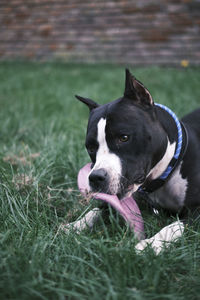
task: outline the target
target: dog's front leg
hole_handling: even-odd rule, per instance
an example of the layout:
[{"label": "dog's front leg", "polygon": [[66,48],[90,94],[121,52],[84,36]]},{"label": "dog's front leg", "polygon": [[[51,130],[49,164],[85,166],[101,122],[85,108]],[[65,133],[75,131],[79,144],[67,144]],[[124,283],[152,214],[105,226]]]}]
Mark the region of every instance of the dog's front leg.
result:
[{"label": "dog's front leg", "polygon": [[140,241],[135,247],[137,251],[141,251],[145,249],[149,244],[157,255],[158,254],[159,254],[163,248],[170,246],[171,243],[175,241],[180,237],[181,237],[184,231],[184,226],[183,222],[179,221],[177,221],[165,227],[155,235],[152,237],[151,238]]},{"label": "dog's front leg", "polygon": [[94,227],[93,226],[98,220],[101,215],[101,209],[99,208],[95,208],[91,210],[90,210],[85,216],[78,220],[71,223],[66,224],[62,224],[60,227],[60,229],[68,233],[68,232],[72,230],[77,232],[78,233],[79,233],[85,229],[89,227],[90,228]]}]

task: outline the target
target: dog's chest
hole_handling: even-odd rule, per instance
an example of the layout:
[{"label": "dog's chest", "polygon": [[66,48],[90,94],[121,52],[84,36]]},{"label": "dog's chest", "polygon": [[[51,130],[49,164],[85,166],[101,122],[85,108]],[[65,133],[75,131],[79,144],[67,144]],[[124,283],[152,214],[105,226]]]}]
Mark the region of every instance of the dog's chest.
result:
[{"label": "dog's chest", "polygon": [[187,189],[187,183],[188,185],[187,179],[183,179],[180,171],[181,167],[180,165],[169,180],[163,187],[151,194],[149,194],[149,196],[152,202],[155,206],[159,206],[173,212],[179,212],[184,205],[185,198]]}]

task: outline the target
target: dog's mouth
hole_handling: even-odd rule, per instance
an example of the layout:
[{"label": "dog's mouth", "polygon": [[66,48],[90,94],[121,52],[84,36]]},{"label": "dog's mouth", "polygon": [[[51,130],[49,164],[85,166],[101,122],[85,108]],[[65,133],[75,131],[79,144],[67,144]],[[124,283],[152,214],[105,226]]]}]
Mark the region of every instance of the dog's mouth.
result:
[{"label": "dog's mouth", "polygon": [[122,180],[124,181],[120,186],[119,192],[117,194],[120,199],[122,199],[124,197],[129,197],[135,193],[136,192],[137,192],[140,187],[143,186],[146,180],[146,176],[144,175],[138,175],[138,176],[134,178],[134,180],[129,181],[131,180],[126,179]]},{"label": "dog's mouth", "polygon": [[[119,199],[122,199],[127,197],[131,197],[134,193],[138,191],[140,187],[145,183],[143,182],[139,183],[137,182],[132,184],[131,184],[126,187],[124,186],[122,186],[118,192],[116,194]],[[109,192],[108,192],[106,193],[113,194]]]},{"label": "dog's mouth", "polygon": [[131,197],[131,195],[132,195],[136,192],[137,192],[139,188],[142,184],[133,184],[129,185],[127,188],[123,188],[123,190],[121,190],[121,191],[117,193],[118,198],[121,199],[125,198],[126,197]]},{"label": "dog's mouth", "polygon": [[140,187],[144,184],[145,180],[144,180],[140,182],[136,182],[132,184],[126,185],[126,186],[121,184],[116,190],[112,190],[114,189],[108,185],[109,186],[100,188],[95,188],[90,186],[90,192],[95,193],[103,193],[111,195],[115,195],[120,199],[122,199],[126,197],[130,197],[132,195],[136,192],[137,192]]},{"label": "dog's mouth", "polygon": [[90,171],[90,164],[88,164],[82,168],[79,172],[78,177],[78,186],[81,193],[86,197],[90,196],[95,198],[96,199],[101,200],[109,204],[118,211],[125,220],[129,224],[130,228],[133,228],[135,232],[137,237],[140,239],[144,238],[144,227],[143,222],[140,211],[133,197],[125,198],[124,198],[120,200],[117,196],[118,195],[110,195],[102,193],[100,193],[88,195],[89,190],[88,179],[88,175]]},{"label": "dog's mouth", "polygon": [[94,170],[90,173],[88,177],[88,181],[90,189],[90,192],[95,193],[103,193],[111,195],[116,195],[119,199],[123,199],[123,198],[128,196],[129,197],[136,192],[139,188],[139,187],[143,185],[146,179],[146,177],[144,174],[138,173],[131,179],[126,178],[128,177],[123,176],[119,176],[113,177],[108,175],[110,174],[104,169],[97,169],[99,170]]}]

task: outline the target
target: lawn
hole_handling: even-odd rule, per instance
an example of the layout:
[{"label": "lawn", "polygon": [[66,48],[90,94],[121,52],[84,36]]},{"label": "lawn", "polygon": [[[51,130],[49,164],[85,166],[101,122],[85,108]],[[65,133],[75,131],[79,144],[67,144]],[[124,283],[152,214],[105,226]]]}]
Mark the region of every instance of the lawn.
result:
[{"label": "lawn", "polygon": [[[124,70],[123,66],[91,65],[71,65],[55,63],[0,63],[0,201],[1,205],[0,218],[0,299],[144,299],[199,299],[200,289],[200,226],[188,228],[183,238],[157,256],[149,248],[139,255],[133,250],[136,243],[133,235],[121,219],[110,209],[109,223],[102,219],[93,231],[86,230],[79,235],[72,233],[66,234],[58,230],[61,223],[75,220],[95,205],[95,201],[89,203],[81,197],[77,189],[76,180],[78,169],[89,161],[84,145],[84,140],[88,115],[88,109],[74,98],[74,93],[89,97],[102,104],[115,99],[122,95],[124,88]],[[187,68],[183,69],[157,68],[132,68],[131,72],[149,88],[155,100],[168,106],[176,112],[179,117],[200,106],[200,69]],[[144,212],[146,230],[149,237],[170,221],[164,215],[154,216]]]}]

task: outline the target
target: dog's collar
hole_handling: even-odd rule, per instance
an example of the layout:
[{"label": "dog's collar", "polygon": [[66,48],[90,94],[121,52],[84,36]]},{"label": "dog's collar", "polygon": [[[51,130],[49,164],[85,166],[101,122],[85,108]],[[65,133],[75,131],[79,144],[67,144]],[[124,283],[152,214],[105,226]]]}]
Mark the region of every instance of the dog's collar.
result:
[{"label": "dog's collar", "polygon": [[[180,122],[175,114],[172,110],[165,106],[161,104],[156,103],[154,104],[169,113],[172,118],[174,119],[177,129],[178,138],[177,140],[176,149],[175,153],[168,166],[161,176],[158,178],[146,184],[144,182],[144,185],[139,188],[139,192],[142,192],[151,193],[163,186],[170,177],[179,163],[182,159],[187,149],[188,141],[188,137],[187,130],[182,122]],[[184,150],[183,148],[183,130],[184,132],[185,141]]]}]

